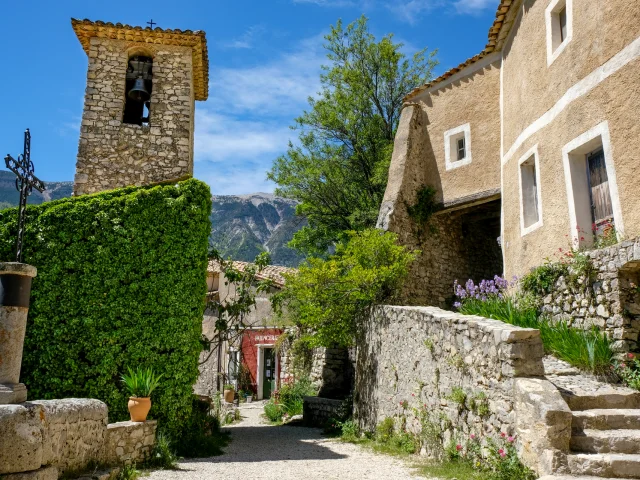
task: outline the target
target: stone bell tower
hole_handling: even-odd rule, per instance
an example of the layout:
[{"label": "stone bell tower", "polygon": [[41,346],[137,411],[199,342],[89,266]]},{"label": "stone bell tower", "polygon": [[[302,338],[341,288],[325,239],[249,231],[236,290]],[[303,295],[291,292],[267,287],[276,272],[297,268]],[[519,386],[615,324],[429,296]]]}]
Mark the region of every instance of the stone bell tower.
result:
[{"label": "stone bell tower", "polygon": [[208,96],[208,59],[205,32],[145,28],[95,21],[72,19],[72,26],[89,59],[86,90],[74,184],[74,196],[132,185],[141,185],[187,177],[193,174],[194,100],[206,100]]}]

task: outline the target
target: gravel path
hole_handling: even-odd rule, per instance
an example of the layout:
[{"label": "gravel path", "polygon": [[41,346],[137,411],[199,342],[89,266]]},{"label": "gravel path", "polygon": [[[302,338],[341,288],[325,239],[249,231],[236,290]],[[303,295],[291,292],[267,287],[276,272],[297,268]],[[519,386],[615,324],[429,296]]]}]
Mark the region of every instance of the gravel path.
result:
[{"label": "gravel path", "polygon": [[183,460],[179,465],[179,470],[152,472],[148,478],[155,480],[246,479],[276,479],[280,480],[295,479],[338,479],[342,480],[387,479],[399,480],[420,478],[402,461],[392,457],[371,452],[358,446],[323,437],[320,430],[295,426],[269,426],[260,416],[263,411],[261,402],[241,405],[242,421],[228,428],[232,435],[232,441],[222,456],[203,459]]}]

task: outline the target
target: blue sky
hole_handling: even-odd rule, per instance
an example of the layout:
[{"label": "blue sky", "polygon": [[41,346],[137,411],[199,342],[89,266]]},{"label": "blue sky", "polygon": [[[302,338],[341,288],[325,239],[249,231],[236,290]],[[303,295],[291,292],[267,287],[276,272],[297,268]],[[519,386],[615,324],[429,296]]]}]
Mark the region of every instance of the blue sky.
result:
[{"label": "blue sky", "polygon": [[215,194],[236,194],[273,191],[274,185],[266,181],[265,176],[274,158],[283,153],[295,134],[288,127],[307,105],[307,98],[319,90],[319,70],[324,61],[323,36],[339,17],[348,23],[365,13],[370,19],[370,29],[378,36],[394,32],[396,40],[405,43],[405,52],[411,53],[421,48],[439,49],[437,75],[483,50],[498,0],[184,0],[122,1],[31,0],[4,2],[0,9],[0,27],[4,33],[0,48],[3,67],[0,82],[0,155],[21,153],[23,131],[28,126],[32,133],[32,155],[38,177],[48,181],[73,180],[86,76],[87,58],[70,26],[70,17],[143,25],[151,18],[162,28],[199,29],[207,32],[210,66],[210,93],[207,102],[196,102],[195,176],[207,182]]}]

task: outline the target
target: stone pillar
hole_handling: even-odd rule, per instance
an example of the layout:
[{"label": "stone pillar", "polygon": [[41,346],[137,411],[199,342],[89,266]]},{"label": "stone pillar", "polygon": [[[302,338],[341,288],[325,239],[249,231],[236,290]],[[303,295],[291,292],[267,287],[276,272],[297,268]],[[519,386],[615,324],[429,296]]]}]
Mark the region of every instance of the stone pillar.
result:
[{"label": "stone pillar", "polygon": [[21,365],[32,278],[36,276],[37,270],[34,266],[13,262],[0,263],[0,404],[12,404],[27,401],[27,390],[24,384],[19,383]]}]

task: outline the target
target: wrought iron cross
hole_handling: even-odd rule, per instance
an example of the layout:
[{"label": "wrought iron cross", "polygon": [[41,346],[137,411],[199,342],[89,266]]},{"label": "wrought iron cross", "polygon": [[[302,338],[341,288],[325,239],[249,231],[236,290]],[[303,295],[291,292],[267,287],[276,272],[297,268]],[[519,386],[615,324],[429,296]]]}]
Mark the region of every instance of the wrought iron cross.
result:
[{"label": "wrought iron cross", "polygon": [[157,24],[158,23],[153,22],[153,19],[151,19],[150,22],[146,22],[149,26],[150,24],[150,28],[153,29],[153,26]]},{"label": "wrought iron cross", "polygon": [[20,193],[19,207],[18,234],[16,254],[16,262],[22,262],[22,248],[25,218],[25,210],[27,202],[27,198],[31,193],[34,188],[42,193],[46,188],[43,182],[33,175],[34,165],[30,158],[30,148],[31,136],[28,128],[24,135],[24,147],[23,154],[19,155],[17,160],[8,154],[5,158],[6,167],[16,174],[16,188]]}]

